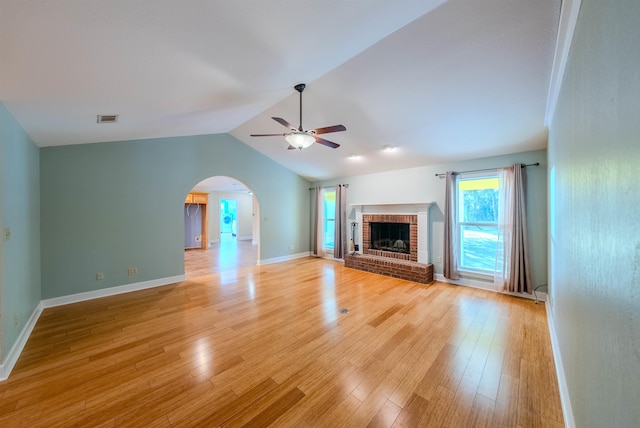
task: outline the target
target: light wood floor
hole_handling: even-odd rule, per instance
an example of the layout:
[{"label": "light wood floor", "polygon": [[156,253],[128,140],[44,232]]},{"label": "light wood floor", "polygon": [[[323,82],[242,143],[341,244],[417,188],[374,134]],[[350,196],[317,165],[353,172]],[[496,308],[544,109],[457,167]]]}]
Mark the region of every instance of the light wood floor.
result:
[{"label": "light wood floor", "polygon": [[204,250],[200,249],[188,250],[185,251],[185,274],[187,279],[193,278],[199,276],[222,272],[257,265],[257,245],[252,244],[252,240],[239,240],[233,237],[229,234],[221,234],[220,242],[212,244],[211,248]]},{"label": "light wood floor", "polygon": [[270,265],[245,267],[196,277],[181,283],[44,310],[9,380],[0,384],[0,427],[165,427],[264,426],[301,427],[561,427],[562,416],[544,306],[530,301],[469,288],[437,283],[427,286],[344,268],[340,262],[311,258]]}]

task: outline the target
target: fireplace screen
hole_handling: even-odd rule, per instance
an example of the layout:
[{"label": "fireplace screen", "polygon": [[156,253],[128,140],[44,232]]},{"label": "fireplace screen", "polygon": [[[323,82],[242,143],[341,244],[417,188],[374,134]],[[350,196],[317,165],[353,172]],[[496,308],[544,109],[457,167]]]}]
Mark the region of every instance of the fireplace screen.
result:
[{"label": "fireplace screen", "polygon": [[371,249],[410,254],[410,227],[408,223],[387,223],[371,222],[370,225]]}]

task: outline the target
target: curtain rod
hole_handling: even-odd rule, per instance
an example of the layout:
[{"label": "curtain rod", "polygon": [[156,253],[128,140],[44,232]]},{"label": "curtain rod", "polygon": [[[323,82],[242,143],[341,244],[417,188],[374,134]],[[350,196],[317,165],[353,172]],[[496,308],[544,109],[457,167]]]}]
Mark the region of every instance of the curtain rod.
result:
[{"label": "curtain rod", "polygon": [[[321,187],[321,189],[324,189],[338,186],[341,184],[338,184],[334,185]],[[343,184],[341,185],[348,188],[349,186],[349,184]],[[309,188],[308,190],[315,190],[315,187],[311,187],[313,188]]]},{"label": "curtain rod", "polygon": [[[454,172],[454,175],[465,173],[481,172],[488,171],[494,171],[500,168],[484,168],[486,169],[468,170],[469,171]],[[521,166],[523,168],[531,166],[538,166],[541,164],[538,162],[531,164],[525,164]],[[438,173],[434,176],[441,177],[445,177],[447,173]]]}]

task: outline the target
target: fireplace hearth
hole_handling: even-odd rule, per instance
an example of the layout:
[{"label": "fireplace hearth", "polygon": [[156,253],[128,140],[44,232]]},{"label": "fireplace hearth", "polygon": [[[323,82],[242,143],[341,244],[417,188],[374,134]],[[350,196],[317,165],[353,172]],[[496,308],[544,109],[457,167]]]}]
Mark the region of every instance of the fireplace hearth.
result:
[{"label": "fireplace hearth", "polygon": [[432,203],[420,204],[353,204],[356,212],[357,237],[356,244],[360,244],[361,251],[356,251],[345,255],[345,266],[374,273],[395,277],[426,284],[433,281],[433,265],[428,262],[428,223],[429,209]]}]

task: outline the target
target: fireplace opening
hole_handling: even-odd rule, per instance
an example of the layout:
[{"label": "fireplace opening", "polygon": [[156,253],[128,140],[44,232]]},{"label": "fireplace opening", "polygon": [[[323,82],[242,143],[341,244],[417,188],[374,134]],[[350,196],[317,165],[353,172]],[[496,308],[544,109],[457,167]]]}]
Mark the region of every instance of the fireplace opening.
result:
[{"label": "fireplace opening", "polygon": [[370,222],[370,236],[371,240],[370,247],[372,249],[400,253],[410,254],[410,227],[409,223],[402,223]]}]

